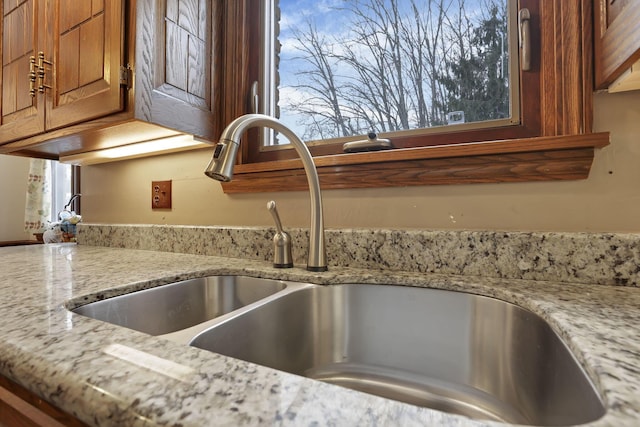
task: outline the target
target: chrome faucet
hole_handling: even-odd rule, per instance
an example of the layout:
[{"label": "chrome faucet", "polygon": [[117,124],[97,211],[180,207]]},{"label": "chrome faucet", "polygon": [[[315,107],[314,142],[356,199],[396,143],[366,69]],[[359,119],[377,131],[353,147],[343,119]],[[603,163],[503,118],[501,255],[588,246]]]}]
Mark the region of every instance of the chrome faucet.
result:
[{"label": "chrome faucet", "polygon": [[292,144],[303,164],[309,186],[311,202],[311,220],[309,238],[307,270],[316,272],[327,271],[322,202],[318,176],[313,159],[307,147],[297,136],[294,132],[277,119],[266,115],[258,114],[246,114],[235,119],[225,128],[214,150],[213,156],[205,171],[206,175],[219,181],[227,182],[232,180],[234,167],[241,136],[247,130],[254,127],[263,127],[270,128],[284,135]]}]

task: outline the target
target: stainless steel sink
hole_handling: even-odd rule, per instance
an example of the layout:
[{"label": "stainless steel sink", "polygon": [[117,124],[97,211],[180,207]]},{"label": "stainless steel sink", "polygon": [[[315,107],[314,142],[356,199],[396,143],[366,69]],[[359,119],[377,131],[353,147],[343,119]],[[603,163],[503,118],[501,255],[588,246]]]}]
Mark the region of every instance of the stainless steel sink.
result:
[{"label": "stainless steel sink", "polygon": [[76,313],[280,370],[400,401],[475,418],[522,424],[553,426],[582,424],[600,418],[605,411],[602,401],[585,373],[559,337],[543,319],[526,310],[499,300],[464,293],[412,287],[355,284],[324,286],[237,276],[213,276],[175,283],[102,300],[72,309]]},{"label": "stainless steel sink", "polygon": [[457,292],[407,287],[356,284],[307,287],[272,298],[269,302],[229,317],[194,338],[190,345],[265,366],[397,400],[474,418],[521,424],[556,426],[580,424],[599,419],[605,412],[603,404],[589,379],[562,341],[545,321],[529,311],[499,300]]},{"label": "stainless steel sink", "polygon": [[285,288],[286,284],[281,281],[238,276],[211,276],[209,277],[193,279],[126,294],[81,306],[72,310],[76,313],[154,335],[160,335],[182,330],[216,318],[265,298]]}]

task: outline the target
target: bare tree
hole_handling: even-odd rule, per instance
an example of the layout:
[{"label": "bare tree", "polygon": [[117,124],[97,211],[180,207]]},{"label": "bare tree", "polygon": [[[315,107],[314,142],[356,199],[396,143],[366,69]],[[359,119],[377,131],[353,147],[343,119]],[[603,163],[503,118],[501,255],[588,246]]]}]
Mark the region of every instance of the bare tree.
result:
[{"label": "bare tree", "polygon": [[431,1],[419,5],[415,0],[411,0],[412,21],[403,23],[403,52],[404,56],[410,64],[409,74],[413,84],[413,91],[417,98],[415,106],[417,113],[417,120],[416,127],[422,128],[442,124],[444,120],[440,111],[436,108],[443,95],[440,90],[437,79],[438,71],[442,68],[443,59],[438,53],[438,48],[442,45],[444,33],[444,18],[446,14],[445,0]]},{"label": "bare tree", "polygon": [[[348,27],[341,35],[321,35],[313,22],[308,21],[304,30],[295,29],[294,33],[301,55],[295,58],[301,65],[297,73],[300,82],[291,86],[307,96],[289,104],[293,110],[304,117],[305,138],[329,138],[364,133],[374,130],[379,132],[422,128],[446,123],[446,113],[457,104],[456,97],[467,99],[467,105],[477,104],[479,110],[489,104],[472,99],[480,94],[476,89],[479,82],[456,80],[483,73],[475,69],[496,60],[495,37],[491,32],[501,31],[499,10],[495,8],[497,0],[484,0],[483,18],[473,20],[468,14],[465,0],[353,0],[338,9],[351,18]],[[484,75],[496,82],[496,89],[501,83],[491,73]],[[476,71],[463,73],[462,68]]]},{"label": "bare tree", "polygon": [[301,59],[307,62],[311,65],[310,69],[298,73],[304,76],[304,83],[292,86],[297,89],[302,89],[313,96],[298,101],[292,105],[296,110],[309,116],[314,116],[312,128],[307,130],[305,137],[319,136],[321,138],[330,136],[325,134],[349,134],[350,130],[342,113],[340,99],[341,88],[336,78],[332,61],[336,57],[331,48],[332,46],[325,37],[319,34],[316,27],[311,21],[307,21],[306,31],[294,30],[295,34],[300,43],[299,49],[302,53]]}]

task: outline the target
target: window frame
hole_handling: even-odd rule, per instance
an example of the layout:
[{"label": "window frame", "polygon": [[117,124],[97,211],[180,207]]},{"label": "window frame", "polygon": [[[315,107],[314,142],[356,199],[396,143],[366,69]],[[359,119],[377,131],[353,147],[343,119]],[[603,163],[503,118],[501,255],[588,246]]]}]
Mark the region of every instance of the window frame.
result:
[{"label": "window frame", "polygon": [[[517,125],[416,136],[394,137],[395,150],[365,153],[341,153],[336,144],[319,144],[310,146],[323,189],[344,188],[371,188],[393,186],[487,182],[511,182],[580,179],[587,178],[596,148],[605,147],[609,142],[609,133],[592,133],[593,55],[593,0],[520,0],[519,7],[527,7],[531,12],[532,46],[539,45],[541,50],[533,49],[530,71],[520,73],[520,99],[521,123]],[[227,122],[251,111],[250,86],[260,72],[259,56],[256,51],[261,45],[259,38],[259,0],[226,0],[218,3],[216,14],[216,48],[214,62],[219,109],[217,128],[220,133]],[[261,150],[258,130],[252,130],[244,136],[233,182],[222,184],[225,193],[303,190],[307,188],[305,174],[293,149]]]},{"label": "window frame", "polygon": [[[51,174],[51,203],[50,222],[54,223],[59,221],[59,214],[65,207],[74,195],[79,195],[81,186],[80,183],[81,181],[80,166],[72,165],[64,165],[55,160],[47,160],[50,162]],[[56,168],[57,168],[61,165],[70,167],[70,174],[69,185],[63,192],[68,193],[63,196],[59,193],[55,194],[61,190],[62,190],[60,182],[58,181]],[[74,199],[72,204],[69,208],[79,215],[81,214],[81,198],[79,197]]]}]

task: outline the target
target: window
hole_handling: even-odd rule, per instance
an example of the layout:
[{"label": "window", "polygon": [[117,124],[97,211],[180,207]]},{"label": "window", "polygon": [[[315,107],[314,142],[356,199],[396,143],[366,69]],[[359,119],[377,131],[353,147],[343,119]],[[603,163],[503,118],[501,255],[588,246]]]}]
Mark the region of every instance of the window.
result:
[{"label": "window", "polygon": [[[65,165],[53,160],[30,159],[28,172],[25,176],[27,187],[24,210],[24,226],[26,232],[41,233],[50,228],[52,224],[60,223],[59,213],[65,209],[72,199],[78,199],[71,196],[79,189],[79,176],[77,172],[78,168],[70,165]],[[79,203],[69,206],[69,210],[74,210],[79,213]]]},{"label": "window", "polygon": [[51,203],[50,221],[53,223],[55,222],[59,222],[58,214],[63,210],[67,203],[71,200],[73,187],[72,186],[72,172],[73,166],[67,164],[63,164],[56,161],[50,161]]},{"label": "window", "polygon": [[[530,15],[532,56],[530,70],[519,72],[519,100],[520,118],[516,124],[473,129],[464,129],[419,135],[410,134],[394,138],[395,149],[381,152],[344,154],[340,143],[312,144],[310,148],[314,157],[323,189],[484,182],[512,182],[538,180],[583,179],[588,176],[594,149],[608,144],[608,134],[591,134],[591,99],[593,84],[591,56],[592,0],[519,0],[519,8],[528,8]],[[218,11],[219,37],[216,72],[220,101],[220,129],[234,118],[251,111],[252,101],[249,95],[252,82],[260,79],[262,42],[260,35],[260,0],[227,0]],[[241,164],[236,168],[234,181],[222,185],[226,192],[289,190],[305,190],[306,184],[301,165],[292,149],[263,149],[258,132],[250,132],[243,142]]]},{"label": "window", "polygon": [[[278,117],[309,144],[337,143],[362,138],[370,132],[383,133],[386,139],[405,135],[450,132],[483,127],[506,126],[519,123],[518,41],[517,0],[358,0],[347,2],[318,2],[314,0],[271,0],[264,2],[263,27],[265,40],[259,85],[260,112]],[[264,142],[264,147],[289,143],[286,139],[271,138]]]}]

